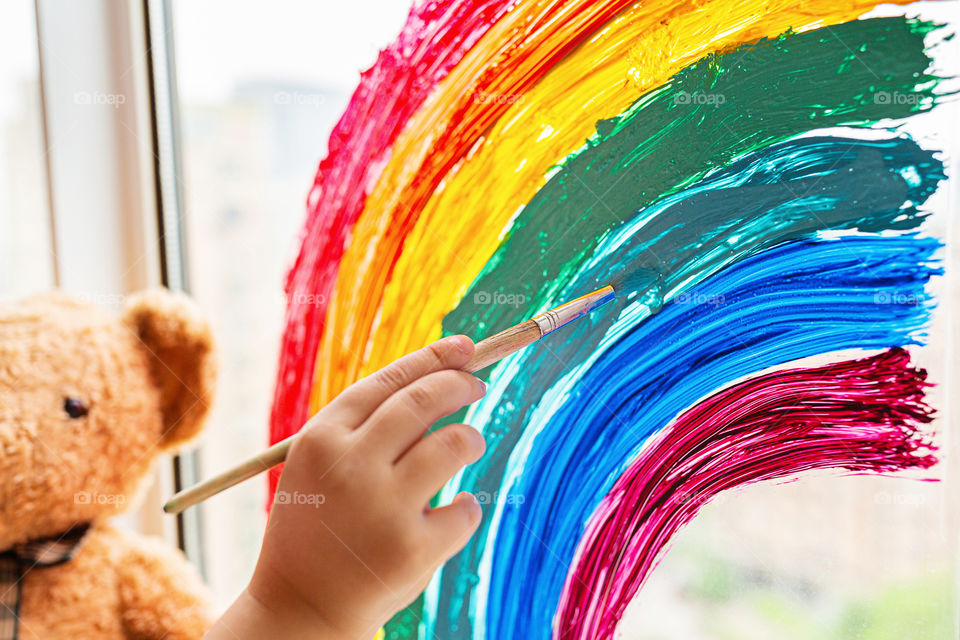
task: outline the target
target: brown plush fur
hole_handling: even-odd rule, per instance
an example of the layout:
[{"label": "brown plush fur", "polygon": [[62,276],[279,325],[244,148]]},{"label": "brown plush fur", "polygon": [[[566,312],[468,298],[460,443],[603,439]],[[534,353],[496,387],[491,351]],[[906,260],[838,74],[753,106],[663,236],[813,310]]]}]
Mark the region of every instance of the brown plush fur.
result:
[{"label": "brown plush fur", "polygon": [[[109,313],[56,293],[0,306],[0,551],[31,539],[55,536],[80,523],[93,523],[76,556],[64,565],[30,570],[23,583],[20,638],[67,639],[184,639],[201,637],[210,622],[198,577],[179,552],[110,528],[104,520],[130,506],[156,455],[184,442],[200,432],[212,397],[215,375],[212,340],[207,324],[184,296],[156,290],[133,298],[122,315]],[[71,418],[65,408],[66,398],[79,400],[87,414]]]}]

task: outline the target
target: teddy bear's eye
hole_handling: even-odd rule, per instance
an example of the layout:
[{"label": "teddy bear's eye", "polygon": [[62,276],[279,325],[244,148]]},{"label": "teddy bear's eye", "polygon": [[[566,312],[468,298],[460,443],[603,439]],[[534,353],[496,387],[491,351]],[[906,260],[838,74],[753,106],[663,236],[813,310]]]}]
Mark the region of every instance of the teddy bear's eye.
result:
[{"label": "teddy bear's eye", "polygon": [[76,398],[67,397],[64,402],[64,409],[70,418],[75,419],[82,418],[88,414],[88,409],[82,401]]}]

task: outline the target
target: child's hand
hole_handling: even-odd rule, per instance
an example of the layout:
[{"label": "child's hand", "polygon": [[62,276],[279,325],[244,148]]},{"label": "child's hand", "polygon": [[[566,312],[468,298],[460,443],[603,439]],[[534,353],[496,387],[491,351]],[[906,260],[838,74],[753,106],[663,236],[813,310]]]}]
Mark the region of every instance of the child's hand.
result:
[{"label": "child's hand", "polygon": [[256,637],[369,639],[391,615],[411,602],[425,587],[434,571],[464,545],[479,523],[481,511],[473,496],[461,493],[450,505],[429,509],[429,499],[459,470],[484,454],[484,439],[474,428],[461,424],[449,425],[423,438],[432,423],[481,398],[486,390],[480,379],[459,370],[473,354],[474,344],[465,336],[453,336],[439,341],[352,385],[311,419],[289,452],[268,524],[258,564],[247,590],[207,637],[254,637],[258,629],[268,629],[270,634]]}]

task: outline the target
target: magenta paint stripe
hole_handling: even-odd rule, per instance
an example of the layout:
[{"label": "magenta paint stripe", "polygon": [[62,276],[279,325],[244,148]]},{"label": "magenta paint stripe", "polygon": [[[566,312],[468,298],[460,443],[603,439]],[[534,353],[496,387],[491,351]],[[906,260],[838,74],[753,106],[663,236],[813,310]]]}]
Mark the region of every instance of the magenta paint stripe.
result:
[{"label": "magenta paint stripe", "polygon": [[675,422],[653,438],[610,491],[590,519],[565,582],[555,621],[554,638],[592,640],[611,639],[627,606],[647,578],[674,534],[718,493],[764,480],[788,478],[809,470],[835,468],[853,472],[886,473],[912,468],[928,468],[935,464],[934,447],[919,429],[932,420],[932,411],[923,401],[926,372],[910,366],[909,354],[899,347],[874,356],[815,368],[780,371],[750,379],[711,396],[682,414]]}]

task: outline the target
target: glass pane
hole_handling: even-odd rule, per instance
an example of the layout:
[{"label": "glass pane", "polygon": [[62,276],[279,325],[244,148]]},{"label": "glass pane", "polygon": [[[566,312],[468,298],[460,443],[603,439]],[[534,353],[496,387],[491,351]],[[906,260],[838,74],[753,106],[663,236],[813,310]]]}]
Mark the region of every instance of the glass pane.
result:
[{"label": "glass pane", "polygon": [[[309,379],[317,398],[446,330],[481,337],[615,277],[620,266],[646,270],[647,282],[612,308],[503,363],[488,375],[491,393],[464,415],[489,435],[487,456],[445,489],[444,498],[469,489],[485,504],[484,534],[432,582],[426,595],[390,625],[390,637],[548,637],[564,593],[569,617],[594,610],[586,594],[605,594],[567,576],[584,557],[584,578],[609,586],[602,614],[618,619],[622,638],[653,640],[664,638],[948,638],[954,633],[956,602],[956,419],[946,405],[956,366],[947,311],[956,291],[956,100],[933,101],[930,74],[956,79],[957,41],[903,14],[956,26],[956,2],[887,9],[894,19],[860,19],[876,2],[855,3],[862,11],[820,0],[750,13],[753,4],[631,4],[603,25],[555,12],[562,3],[507,2],[510,26],[473,41],[469,66],[404,118],[422,115],[362,185],[336,175],[328,183],[359,193],[387,174],[418,209],[385,187],[360,206],[367,222],[345,251],[332,294],[356,345],[327,332],[289,379]],[[281,282],[295,250],[305,194],[329,133],[362,69],[396,36],[406,11],[405,1],[343,5],[284,2],[266,6],[180,2],[175,5],[193,291],[212,314],[224,354],[220,396],[204,450],[204,473],[213,473],[263,445],[282,321]],[[250,482],[205,505],[210,580],[223,603],[243,585],[252,566],[263,520],[264,482]],[[882,475],[873,458],[847,446],[858,435],[892,457],[883,420],[898,405],[923,413],[896,384],[872,384],[888,374],[918,386],[921,375],[903,363],[899,345],[939,384],[925,396],[939,416],[921,429],[940,445],[938,466]],[[790,460],[789,474],[716,473],[691,454],[666,471],[644,452],[688,450],[678,434],[714,436],[695,420],[717,413],[710,427],[742,428],[770,448],[714,450],[705,460]],[[802,425],[840,424],[845,432],[814,431],[832,446],[824,465],[790,483],[804,463],[763,438]],[[650,504],[675,520],[702,511],[672,539],[636,507]],[[372,118],[357,117],[346,139],[355,157],[367,157]],[[633,551],[618,543],[627,534],[643,544],[648,569],[631,577]],[[922,340],[910,328],[928,321],[922,303],[933,293],[940,303]],[[725,407],[774,412],[743,426]],[[428,308],[413,322],[403,304],[417,293]],[[659,472],[687,491],[657,497]],[[583,31],[561,60],[548,59],[571,33]],[[419,154],[422,139],[436,141],[422,173]],[[758,480],[735,490],[721,490],[726,477]],[[401,252],[386,289],[377,276]],[[392,95],[388,77],[374,83],[374,96]],[[642,590],[619,586],[650,570]],[[860,194],[863,184],[876,196],[892,185],[889,202]],[[810,375],[831,402],[805,390]],[[651,552],[672,545],[655,572]],[[759,196],[773,185],[787,187],[771,201]],[[934,251],[951,279],[925,260]],[[838,417],[814,413],[836,406],[850,412]],[[932,249],[934,239],[952,243],[951,252]],[[736,394],[765,401],[735,405]],[[870,390],[884,392],[870,413]],[[776,394],[784,383],[796,396]]]},{"label": "glass pane", "polygon": [[[457,28],[476,37],[468,53],[439,81],[418,64],[415,83],[399,72],[372,74],[363,94],[377,98],[354,103],[337,132],[345,147],[318,180],[314,227],[297,266],[297,294],[335,301],[321,311],[292,303],[288,357],[277,387],[293,404],[308,391],[312,405],[322,405],[353,380],[445,332],[484,337],[612,281],[618,300],[492,367],[486,397],[455,417],[484,431],[487,453],[445,487],[441,502],[468,490],[485,506],[479,531],[430,584],[425,595],[388,625],[389,638],[536,638],[725,639],[952,639],[956,631],[957,440],[948,399],[957,361],[948,323],[956,289],[955,252],[939,247],[956,233],[957,24],[957,3],[874,8],[877,3],[678,3],[550,2],[514,1],[489,31],[460,19]],[[448,33],[426,14],[438,3],[419,2],[406,35]],[[403,130],[382,152],[385,113]],[[427,38],[426,56],[448,50],[449,40]],[[393,51],[422,53],[404,37]],[[296,425],[303,402],[280,419]],[[365,192],[359,203],[329,195]],[[612,14],[602,25],[588,20],[606,10]]]},{"label": "glass pane", "polygon": [[[265,447],[284,306],[282,285],[288,265],[294,257],[307,194],[330,132],[362,70],[373,63],[379,47],[397,34],[408,9],[398,2],[324,3],[291,0],[270,3],[221,1],[208,2],[176,1],[173,6],[177,71],[182,119],[182,148],[191,291],[211,317],[220,348],[221,368],[218,395],[201,451],[202,474],[212,474]],[[219,605],[224,606],[244,587],[254,564],[265,521],[266,476],[226,491],[202,506],[208,579]]]},{"label": "glass pane", "polygon": [[33,0],[13,0],[3,5],[3,17],[0,21],[0,297],[18,296],[50,288],[54,281],[49,219],[47,206],[40,94],[37,38]]}]

